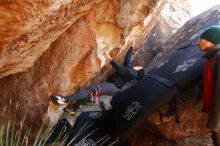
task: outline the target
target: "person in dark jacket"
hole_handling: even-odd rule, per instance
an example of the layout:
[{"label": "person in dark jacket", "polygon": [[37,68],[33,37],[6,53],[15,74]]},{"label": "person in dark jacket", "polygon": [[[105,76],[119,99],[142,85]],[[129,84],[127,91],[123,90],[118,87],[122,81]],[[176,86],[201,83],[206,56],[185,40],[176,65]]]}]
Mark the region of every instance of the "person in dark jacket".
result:
[{"label": "person in dark jacket", "polygon": [[204,76],[203,97],[203,110],[208,113],[209,116],[207,126],[212,132],[212,136],[213,142],[215,146],[220,146],[220,131],[219,133],[220,127],[220,26],[211,26],[203,31],[200,36],[199,45],[201,51],[205,52],[204,57],[208,60],[205,66]]},{"label": "person in dark jacket", "polygon": [[139,66],[131,67],[131,64],[133,56],[133,47],[132,47],[130,48],[129,48],[125,56],[124,60],[124,64],[122,65],[118,63],[113,60],[112,59],[108,53],[105,53],[105,55],[106,59],[110,62],[115,71],[115,73],[109,77],[107,81],[99,84],[98,85],[94,85],[87,88],[81,90],[73,94],[68,96],[64,96],[52,95],[52,99],[53,98],[60,104],[64,104],[65,102],[69,102],[83,99],[89,97],[97,97],[93,99],[95,100],[93,101],[98,102],[98,98],[99,95],[113,95],[117,92],[126,84],[131,81],[135,79],[137,80],[141,80],[144,76],[145,75],[144,70],[143,68]]}]

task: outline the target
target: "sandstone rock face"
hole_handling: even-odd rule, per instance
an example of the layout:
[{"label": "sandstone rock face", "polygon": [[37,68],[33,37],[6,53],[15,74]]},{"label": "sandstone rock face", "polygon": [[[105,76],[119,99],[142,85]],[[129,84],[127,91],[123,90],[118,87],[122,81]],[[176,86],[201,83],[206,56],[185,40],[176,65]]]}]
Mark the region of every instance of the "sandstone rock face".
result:
[{"label": "sandstone rock face", "polygon": [[[105,65],[106,62],[102,52],[110,50],[116,60],[121,61],[126,50],[136,38],[136,47],[141,44],[154,24],[164,4],[163,0],[154,1],[150,0],[139,0],[135,1],[131,0],[100,0],[92,1],[88,0],[84,1],[74,0],[39,2],[27,1],[12,2],[8,1],[1,2],[0,9],[2,13],[0,13],[1,20],[0,24],[1,36],[0,47],[1,49],[0,56],[0,89],[1,93],[0,98],[0,110],[4,110],[6,106],[9,111],[8,105],[11,104],[11,111],[18,110],[16,117],[17,121],[21,120],[24,114],[31,115],[36,125],[41,122],[47,110],[51,94],[56,94],[65,95],[70,94],[79,89],[94,82],[102,81],[109,72],[110,65]],[[49,111],[58,109],[55,105],[51,107]],[[1,118],[5,117],[3,112]],[[14,111],[11,116],[15,116]],[[18,103],[18,108],[15,104]]]},{"label": "sandstone rock face", "polygon": [[192,14],[190,8],[189,1],[187,0],[167,0],[165,5],[154,27],[151,31],[148,38],[141,47],[138,51],[134,59],[133,65],[141,65],[145,67],[146,67],[161,49],[163,45],[184,23],[192,17]]},{"label": "sandstone rock face", "polygon": [[1,20],[0,25],[0,34],[1,38],[0,45],[0,78],[12,74],[23,71],[27,71],[28,68],[32,67],[35,61],[49,48],[50,44],[56,40],[71,24],[79,18],[87,13],[94,5],[102,1],[98,0],[92,1],[93,0],[79,1],[75,0],[41,1],[35,1],[26,0],[22,1],[0,1],[0,16]]},{"label": "sandstone rock face", "polygon": [[181,123],[177,124],[175,120],[175,116],[176,116],[174,112],[171,108],[170,105],[166,105],[162,107],[159,111],[150,116],[145,128],[151,131],[155,134],[167,139],[173,140],[178,139],[180,139],[192,136],[200,136],[200,135],[209,133],[209,130],[206,128],[207,116],[208,115],[203,112],[202,111],[202,104],[201,100],[198,100],[194,91],[192,90],[183,94],[179,97],[178,98],[177,107],[178,105],[178,112]]}]

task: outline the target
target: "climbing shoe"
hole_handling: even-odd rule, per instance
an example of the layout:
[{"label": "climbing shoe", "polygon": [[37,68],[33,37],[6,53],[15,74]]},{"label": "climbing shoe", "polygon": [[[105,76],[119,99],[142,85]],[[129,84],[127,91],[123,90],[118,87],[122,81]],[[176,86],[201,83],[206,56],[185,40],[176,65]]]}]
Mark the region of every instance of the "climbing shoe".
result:
[{"label": "climbing shoe", "polygon": [[74,116],[76,113],[75,109],[74,108],[68,107],[69,108],[64,108],[63,111],[69,113],[70,116]]},{"label": "climbing shoe", "polygon": [[56,95],[52,95],[52,98],[57,101],[58,104],[63,105],[65,104],[65,99],[61,96]]}]

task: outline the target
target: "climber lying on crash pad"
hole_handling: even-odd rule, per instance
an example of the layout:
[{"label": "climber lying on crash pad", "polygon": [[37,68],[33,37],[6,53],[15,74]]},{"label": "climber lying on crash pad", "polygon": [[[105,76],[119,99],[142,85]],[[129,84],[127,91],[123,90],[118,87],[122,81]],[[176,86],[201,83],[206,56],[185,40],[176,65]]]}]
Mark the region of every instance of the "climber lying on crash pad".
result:
[{"label": "climber lying on crash pad", "polygon": [[125,56],[124,60],[124,64],[122,65],[113,60],[112,59],[108,53],[105,53],[105,56],[109,61],[116,72],[108,78],[108,80],[102,83],[88,87],[77,92],[71,95],[66,96],[52,95],[52,98],[56,100],[59,104],[64,104],[65,102],[69,102],[84,99],[88,97],[92,97],[91,101],[94,102],[98,103],[99,101],[99,96],[102,95],[113,95],[117,92],[126,84],[131,81],[135,79],[137,80],[141,80],[144,76],[145,75],[144,70],[141,66],[134,66],[132,69],[131,64],[133,56],[133,47],[130,47]]},{"label": "climber lying on crash pad", "polygon": [[[101,144],[104,140],[106,146],[110,144],[116,146],[120,146],[125,143],[130,135],[144,120],[147,117],[154,112],[158,110],[161,106],[169,103],[176,97],[185,89],[192,85],[202,78],[203,67],[206,60],[202,58],[202,54],[194,45],[190,45],[184,48],[176,50],[173,54],[166,58],[166,60],[148,72],[142,80],[137,82],[133,84],[129,87],[118,92],[114,94],[112,100],[111,99],[112,110],[92,113],[82,113],[78,118],[71,131],[69,127],[64,126],[69,124],[63,124],[59,122],[54,128],[51,133],[48,141],[51,142],[61,133],[59,129],[68,129],[69,132],[65,134],[68,140],[67,139],[68,146],[84,145],[89,143],[95,145],[103,145]],[[62,118],[61,122],[65,120],[68,123],[68,120]],[[111,143],[117,142],[114,144]],[[100,115],[104,115],[103,117]],[[83,131],[80,129],[84,129]]]}]

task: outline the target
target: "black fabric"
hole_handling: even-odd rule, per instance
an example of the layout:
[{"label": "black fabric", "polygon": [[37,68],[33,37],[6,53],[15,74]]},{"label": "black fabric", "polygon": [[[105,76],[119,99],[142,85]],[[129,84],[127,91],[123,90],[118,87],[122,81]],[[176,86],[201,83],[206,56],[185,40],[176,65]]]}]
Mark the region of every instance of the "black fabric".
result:
[{"label": "black fabric", "polygon": [[131,63],[133,59],[133,47],[130,47],[127,52],[124,59],[124,63],[123,66],[131,68],[131,66],[132,68]]},{"label": "black fabric", "polygon": [[133,85],[125,90],[121,92],[116,93],[113,97],[111,103],[115,112],[115,118],[119,136],[122,140],[126,140],[131,132],[136,128],[142,123],[144,119],[154,112],[161,106],[170,102],[173,98],[177,97],[180,93],[182,91],[196,82],[202,78],[203,72],[203,68],[206,61],[202,56],[202,54],[197,46],[189,46],[185,48],[178,50],[172,54],[162,63],[147,73],[149,74],[158,76],[163,78],[170,82],[174,86],[168,86],[162,81],[158,79],[148,75],[142,80]]},{"label": "black fabric", "polygon": [[157,80],[151,77],[147,76],[144,79],[121,92],[116,93],[111,101],[111,103],[115,112],[115,118],[118,131],[118,133],[123,140],[126,140],[131,131],[138,127],[145,118],[154,112],[162,105],[171,101],[174,96],[178,95],[178,90],[174,87],[171,88],[163,84]]},{"label": "black fabric", "polygon": [[220,49],[218,48],[214,48],[216,49],[210,49],[212,50],[206,51],[206,52],[203,56],[203,57],[208,59],[212,57],[214,56],[212,55],[215,55],[219,50],[220,52]]},{"label": "black fabric", "polygon": [[90,86],[84,89],[82,89],[73,94],[68,96],[64,96],[63,98],[67,101],[72,101],[81,100],[87,98],[89,98],[88,93],[88,92],[92,92],[94,93],[98,90],[100,89],[100,94],[99,92],[100,97],[102,95],[110,95],[110,96],[114,94],[118,91],[119,91],[119,90],[114,83],[110,82],[104,82],[102,83],[101,83],[97,85]]},{"label": "black fabric", "polygon": [[218,132],[220,128],[220,113],[219,115],[220,107],[220,90],[219,92],[220,86],[220,74],[219,76],[220,70],[220,55],[219,48],[216,48],[215,50],[209,58],[213,60],[212,71],[214,83],[213,95],[211,103],[211,109],[209,113],[208,122],[207,126],[211,131]]},{"label": "black fabric", "polygon": [[[142,123],[144,118],[149,116],[154,112],[161,106],[170,102],[173,98],[177,97],[180,93],[198,81],[202,79],[204,69],[204,65],[206,61],[202,56],[202,55],[197,44],[199,37],[199,33],[203,30],[212,25],[218,24],[220,19],[217,15],[212,13],[208,20],[203,21],[203,24],[198,25],[198,28],[194,32],[192,39],[185,39],[185,41],[180,43],[176,48],[181,48],[172,54],[163,62],[148,73],[162,77],[166,79],[175,84],[174,88],[167,86],[162,82],[147,75],[144,79],[121,92],[116,93],[113,97],[111,103],[115,111],[115,116],[116,124],[119,136],[122,140],[126,140],[130,133]],[[219,113],[219,109],[216,109],[220,106],[215,106],[215,113]],[[219,100],[214,102],[212,103],[220,103],[220,98],[214,98]],[[219,63],[215,65],[219,65]],[[220,90],[216,90],[216,92]]]},{"label": "black fabric", "polygon": [[144,78],[145,74],[145,70],[143,69],[141,69],[137,71],[137,75],[136,80],[140,81],[141,80]]},{"label": "black fabric", "polygon": [[113,83],[120,89],[126,84],[134,79],[136,79],[141,80],[143,76],[142,72],[140,70],[139,74],[134,70],[131,67],[131,65],[133,49],[131,46],[127,52],[125,56],[124,63],[123,65],[119,64],[113,60],[110,62],[115,71],[115,73],[109,77],[107,81]]},{"label": "black fabric", "polygon": [[181,122],[180,117],[178,112],[178,108],[177,103],[178,105],[177,100],[177,98],[174,98],[170,104],[171,109],[175,116],[175,121],[180,129],[180,124],[182,121]]},{"label": "black fabric", "polygon": [[151,77],[155,79],[160,82],[169,87],[173,87],[177,84],[176,83],[169,80],[161,76],[154,74],[146,74],[146,75]]},{"label": "black fabric", "polygon": [[114,73],[114,74],[109,77],[108,77],[107,81],[110,82],[114,83],[117,87],[117,88],[121,89],[123,86],[124,85],[126,84],[122,76],[121,76],[116,73]]},{"label": "black fabric", "polygon": [[124,78],[133,79],[135,79],[137,76],[137,72],[131,68],[125,67],[118,63],[113,60],[110,62],[117,74],[121,76],[124,76]]},{"label": "black fabric", "polygon": [[220,70],[219,66],[220,62],[219,63],[220,59],[220,53],[218,52],[216,52],[216,56],[215,54],[213,61],[214,60],[212,68],[214,81],[215,81],[215,84],[219,82],[220,84],[220,81],[217,80],[219,75]]},{"label": "black fabric", "polygon": [[68,134],[70,135],[67,142],[67,145],[71,146],[80,145],[87,145],[92,146],[106,145],[114,144],[111,146],[121,146],[117,135],[116,134],[116,126],[114,120],[114,115],[112,111],[101,112],[95,111],[93,112],[83,112],[79,117],[75,125],[71,130],[72,131]]},{"label": "black fabric", "polygon": [[46,143],[51,143],[55,141],[62,141],[65,136],[66,136],[68,132],[71,128],[72,127],[66,118],[62,118],[64,119],[60,119],[54,127],[53,127],[48,136],[46,139],[47,139]]},{"label": "black fabric", "polygon": [[206,61],[202,56],[203,55],[200,51],[198,47],[199,46],[189,46],[189,47],[177,51],[171,55],[167,58],[165,64],[164,64],[161,66],[155,68],[148,73],[151,74],[155,74],[163,77],[170,80],[170,81],[175,82],[177,87],[179,90],[183,90],[191,84],[189,83],[191,83],[197,79],[202,77],[204,69],[204,65]]}]

